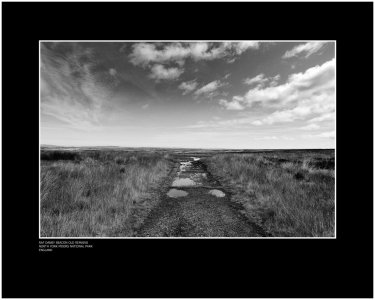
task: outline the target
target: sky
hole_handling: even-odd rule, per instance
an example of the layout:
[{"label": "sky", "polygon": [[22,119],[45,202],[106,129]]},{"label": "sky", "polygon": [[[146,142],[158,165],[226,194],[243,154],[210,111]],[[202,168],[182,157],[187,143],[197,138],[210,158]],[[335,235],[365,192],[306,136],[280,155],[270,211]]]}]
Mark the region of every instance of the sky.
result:
[{"label": "sky", "polygon": [[204,41],[197,42],[181,41],[155,42],[140,41],[136,42],[40,42],[40,141],[41,145],[78,146],[170,147],[195,148],[258,149],[335,148],[335,118],[336,114],[335,87],[335,43],[314,41],[285,42],[231,41],[220,42]]}]

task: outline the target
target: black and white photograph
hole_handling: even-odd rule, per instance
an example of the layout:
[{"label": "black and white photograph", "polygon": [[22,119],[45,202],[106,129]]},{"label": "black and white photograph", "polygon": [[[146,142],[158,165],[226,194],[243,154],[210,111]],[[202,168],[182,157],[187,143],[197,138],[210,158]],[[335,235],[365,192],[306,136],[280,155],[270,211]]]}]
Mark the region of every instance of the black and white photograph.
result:
[{"label": "black and white photograph", "polygon": [[135,237],[253,238],[274,237],[335,237],[335,41],[40,41],[40,237]]},{"label": "black and white photograph", "polygon": [[2,134],[1,155],[1,253],[2,276],[0,291],[2,298],[100,298],[143,299],[328,298],[373,298],[374,170],[373,123],[374,101],[373,2],[275,1],[64,1],[13,2],[9,0],[1,3]]}]

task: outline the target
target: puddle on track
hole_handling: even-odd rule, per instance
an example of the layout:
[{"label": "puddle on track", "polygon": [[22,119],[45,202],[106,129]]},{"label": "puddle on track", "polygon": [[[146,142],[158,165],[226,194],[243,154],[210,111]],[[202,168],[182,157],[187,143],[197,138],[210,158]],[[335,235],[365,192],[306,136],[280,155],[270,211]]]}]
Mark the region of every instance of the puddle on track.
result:
[{"label": "puddle on track", "polygon": [[191,157],[190,160],[185,160],[180,162],[179,170],[177,174],[172,183],[172,187],[197,187],[208,184],[208,177],[206,171],[205,173],[200,164],[195,162],[200,161],[200,157]]},{"label": "puddle on track", "polygon": [[225,193],[222,192],[222,191],[215,189],[214,190],[210,190],[208,193],[211,195],[218,197],[225,197]]},{"label": "puddle on track", "polygon": [[189,194],[185,191],[176,189],[170,189],[167,194],[169,196],[167,197],[176,198],[183,197],[188,195]]},{"label": "puddle on track", "polygon": [[173,181],[172,186],[177,187],[191,186],[195,186],[196,184],[196,182],[189,178],[177,178]]},{"label": "puddle on track", "polygon": [[[183,190],[175,189],[178,187],[198,187],[206,185],[210,185],[207,173],[203,169],[200,163],[194,163],[201,159],[196,157],[191,157],[192,160],[188,161],[181,161],[177,175],[174,179],[171,186],[176,188],[172,188],[168,191],[167,195],[172,198],[186,197],[189,193]],[[226,196],[224,192],[220,190],[216,189],[212,189],[208,191],[208,194],[218,198],[221,198]]]}]

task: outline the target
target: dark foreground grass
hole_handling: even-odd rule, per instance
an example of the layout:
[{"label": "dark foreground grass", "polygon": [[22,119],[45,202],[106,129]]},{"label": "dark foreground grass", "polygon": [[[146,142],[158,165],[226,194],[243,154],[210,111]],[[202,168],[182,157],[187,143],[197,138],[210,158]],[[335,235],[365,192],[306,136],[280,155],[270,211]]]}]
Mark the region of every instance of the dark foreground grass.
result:
[{"label": "dark foreground grass", "polygon": [[40,185],[41,199],[40,206],[41,236],[58,237],[72,236],[77,237],[106,236],[132,236],[134,222],[131,218],[135,207],[155,197],[153,191],[167,176],[173,165],[166,155],[160,153],[140,152],[126,152],[104,150],[100,151],[41,151],[41,172]]},{"label": "dark foreground grass", "polygon": [[229,187],[233,193],[232,200],[239,202],[243,205],[249,217],[254,218],[270,233],[274,236],[319,237],[334,237],[335,190],[334,151],[300,152],[269,152],[249,154],[218,154],[206,160],[211,172],[222,179],[223,183]]}]

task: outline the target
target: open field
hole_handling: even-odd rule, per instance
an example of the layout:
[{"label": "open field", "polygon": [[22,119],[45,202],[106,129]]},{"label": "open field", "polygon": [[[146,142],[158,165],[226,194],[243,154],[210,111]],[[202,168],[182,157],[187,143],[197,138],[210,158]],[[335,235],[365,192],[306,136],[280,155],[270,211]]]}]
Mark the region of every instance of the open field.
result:
[{"label": "open field", "polygon": [[171,163],[164,154],[149,152],[130,152],[107,150],[99,151],[41,151],[41,181],[40,186],[41,196],[41,236],[130,236],[133,228],[141,218],[136,215],[138,207],[142,207],[142,211],[146,211],[154,199],[154,190],[159,187],[171,169]]},{"label": "open field", "polygon": [[[335,192],[334,150],[285,150],[281,151],[259,150],[230,150],[164,149],[157,148],[141,149],[112,147],[100,148],[75,148],[41,147],[41,236],[108,236],[112,237],[131,236],[282,236],[310,236],[334,236]],[[182,194],[174,198],[173,193]]]},{"label": "open field", "polygon": [[207,161],[211,173],[219,177],[222,181],[233,193],[232,200],[241,203],[251,218],[257,219],[259,224],[273,236],[334,236],[335,190],[335,165],[334,150],[314,152],[304,151],[278,151],[265,153],[243,154],[221,154],[210,157]]}]

